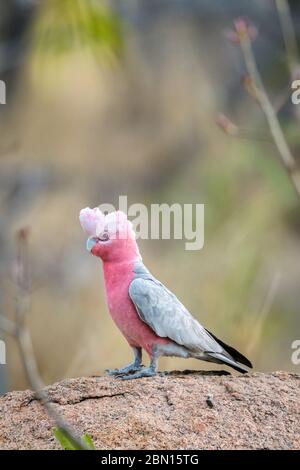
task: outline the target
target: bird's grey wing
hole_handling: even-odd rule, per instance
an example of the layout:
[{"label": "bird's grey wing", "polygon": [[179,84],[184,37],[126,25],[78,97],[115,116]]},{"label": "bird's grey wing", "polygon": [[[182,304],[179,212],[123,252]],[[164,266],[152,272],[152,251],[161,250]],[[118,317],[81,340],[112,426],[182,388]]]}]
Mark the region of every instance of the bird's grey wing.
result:
[{"label": "bird's grey wing", "polygon": [[218,352],[222,353],[223,349],[205,329],[188,311],[177,298],[162,284],[153,278],[142,278],[138,277],[133,280],[129,287],[129,295],[136,308],[140,318],[152,328],[158,336],[168,338],[192,351],[198,352],[209,351]]}]

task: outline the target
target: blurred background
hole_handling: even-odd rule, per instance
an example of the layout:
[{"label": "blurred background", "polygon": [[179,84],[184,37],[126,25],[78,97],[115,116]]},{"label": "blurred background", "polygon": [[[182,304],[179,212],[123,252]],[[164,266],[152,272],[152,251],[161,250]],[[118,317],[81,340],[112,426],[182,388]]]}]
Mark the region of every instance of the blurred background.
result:
[{"label": "blurred background", "polygon": [[[117,205],[119,195],[128,195],[128,203],[205,203],[205,247],[200,251],[186,251],[184,241],[145,240],[139,242],[144,261],[154,275],[167,285],[208,329],[249,356],[257,370],[300,370],[291,361],[291,343],[300,337],[300,203],[282,166],[261,110],[240,83],[244,65],[240,50],[224,38],[224,30],[231,27],[234,17],[246,16],[258,27],[258,36],[253,46],[269,95],[274,102],[281,102],[280,118],[296,159],[300,150],[299,117],[289,98],[290,76],[275,0],[110,0],[0,0],[0,77],[7,85],[7,104],[0,106],[0,312],[12,319],[14,310],[14,284],[11,273],[16,250],[14,233],[22,226],[30,226],[30,259],[33,284],[28,322],[41,375],[46,383],[73,376],[102,374],[105,368],[122,366],[131,359],[131,351],[111,320],[105,307],[101,263],[86,252],[84,235],[77,220],[80,208],[106,202]],[[6,338],[7,366],[0,365],[0,391],[27,387],[17,347],[13,340]],[[160,369],[219,368],[215,365],[164,357],[160,362]],[[215,123],[219,112],[226,113],[243,131],[240,138],[228,136]],[[300,6],[298,1],[290,2],[296,36],[300,35]]]}]

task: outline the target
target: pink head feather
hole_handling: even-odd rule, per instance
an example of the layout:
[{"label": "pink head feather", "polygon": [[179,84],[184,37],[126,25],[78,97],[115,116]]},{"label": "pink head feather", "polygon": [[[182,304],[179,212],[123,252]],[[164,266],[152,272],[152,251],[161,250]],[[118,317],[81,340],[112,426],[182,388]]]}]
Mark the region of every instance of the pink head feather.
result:
[{"label": "pink head feather", "polygon": [[92,209],[88,207],[86,208],[81,210],[80,213],[79,218],[81,225],[83,229],[87,234],[88,236],[92,237],[96,237],[97,235],[97,227],[104,226],[105,215],[102,213],[98,207],[96,207]]},{"label": "pink head feather", "polygon": [[[118,238],[122,239],[131,238],[135,239],[135,235],[134,231],[132,227],[132,223],[128,220],[126,214],[121,211],[117,211],[110,213],[105,216],[104,226],[104,230],[108,232],[111,238]],[[101,228],[99,225],[97,228],[97,234],[99,235],[101,232]]]},{"label": "pink head feather", "polygon": [[87,249],[95,256],[101,258],[103,262],[112,262],[127,261],[132,262],[137,259],[141,259],[132,224],[127,218],[126,214],[121,211],[117,211],[110,213],[105,216],[98,208],[93,209],[85,208],[80,213],[80,222],[84,230],[88,234]]},{"label": "pink head feather", "polygon": [[92,209],[88,207],[81,210],[79,217],[82,228],[86,232],[89,237],[93,237],[97,238],[105,231],[107,231],[112,239],[115,238],[135,238],[135,234],[131,222],[127,218],[126,214],[121,211],[117,211],[104,215],[98,207]]}]

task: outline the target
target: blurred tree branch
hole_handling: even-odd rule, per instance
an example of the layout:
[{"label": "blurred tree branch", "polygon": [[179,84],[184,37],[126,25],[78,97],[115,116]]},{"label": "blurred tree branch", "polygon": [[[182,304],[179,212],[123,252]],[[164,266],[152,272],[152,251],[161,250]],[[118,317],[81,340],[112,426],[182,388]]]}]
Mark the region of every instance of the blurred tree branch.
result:
[{"label": "blurred tree branch", "polygon": [[[256,39],[257,31],[255,27],[242,18],[239,18],[234,21],[234,30],[229,30],[225,32],[227,38],[234,44],[240,46],[244,59],[247,71],[247,75],[242,77],[242,82],[249,95],[256,100],[264,114],[268,124],[270,132],[279,154],[280,160],[290,179],[298,197],[300,200],[300,172],[296,161],[291,151],[284,134],[276,112],[274,107],[270,100],[258,69],[254,53],[252,47],[252,41]],[[226,129],[226,123],[223,117],[223,123],[220,127],[228,134],[231,135]]]},{"label": "blurred tree branch", "polygon": [[37,399],[45,409],[49,416],[54,422],[60,433],[72,444],[72,448],[79,450],[90,450],[90,447],[86,445],[73,429],[67,424],[50,401],[48,396],[44,389],[45,387],[38,371],[37,363],[35,359],[33,347],[29,331],[26,325],[26,316],[29,307],[30,289],[31,282],[30,279],[28,249],[28,238],[29,232],[27,228],[23,228],[17,232],[17,255],[13,273],[16,287],[16,298],[15,319],[13,322],[0,314],[0,329],[5,333],[15,338],[19,348],[22,362],[28,381]]},{"label": "blurred tree branch", "polygon": [[284,41],[287,55],[287,61],[290,72],[291,77],[294,77],[295,70],[298,64],[298,50],[296,36],[294,28],[289,4],[287,0],[275,0],[277,10],[282,31]]},{"label": "blurred tree branch", "polygon": [[274,274],[267,292],[261,309],[257,316],[256,327],[253,331],[251,338],[247,346],[247,353],[252,354],[255,349],[261,338],[262,332],[265,325],[267,319],[271,311],[274,301],[276,295],[282,278],[280,271],[276,271]]},{"label": "blurred tree branch", "polygon": [[245,29],[245,32],[240,34],[240,45],[244,58],[246,67],[251,81],[251,85],[254,89],[255,97],[265,115],[272,136],[279,153],[283,165],[286,171],[289,176],[299,198],[300,198],[300,173],[283,132],[278,118],[273,106],[269,98],[258,70],[249,35]]}]

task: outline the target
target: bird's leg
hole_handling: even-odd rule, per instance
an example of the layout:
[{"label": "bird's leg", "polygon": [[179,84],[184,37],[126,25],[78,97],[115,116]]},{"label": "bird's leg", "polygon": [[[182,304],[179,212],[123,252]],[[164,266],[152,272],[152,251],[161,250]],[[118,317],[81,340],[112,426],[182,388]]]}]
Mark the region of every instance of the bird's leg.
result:
[{"label": "bird's leg", "polygon": [[127,374],[133,372],[139,371],[142,367],[142,349],[138,347],[132,347],[134,355],[134,361],[128,365],[122,368],[118,369],[107,369],[105,372],[109,375],[120,375]]},{"label": "bird's leg", "polygon": [[155,351],[151,357],[151,359],[149,367],[141,369],[138,371],[132,374],[125,376],[119,377],[124,380],[128,380],[140,378],[147,377],[155,376],[157,372],[157,365],[158,357],[155,353]]}]

